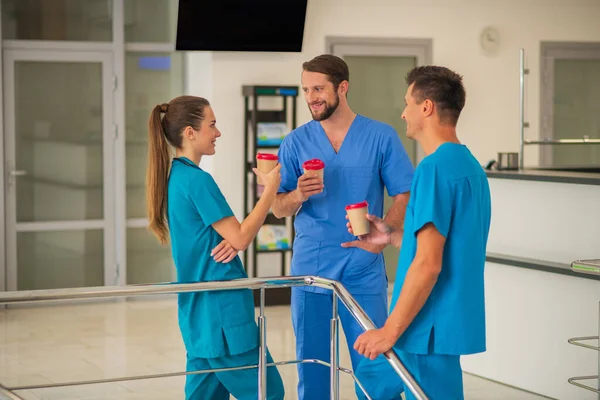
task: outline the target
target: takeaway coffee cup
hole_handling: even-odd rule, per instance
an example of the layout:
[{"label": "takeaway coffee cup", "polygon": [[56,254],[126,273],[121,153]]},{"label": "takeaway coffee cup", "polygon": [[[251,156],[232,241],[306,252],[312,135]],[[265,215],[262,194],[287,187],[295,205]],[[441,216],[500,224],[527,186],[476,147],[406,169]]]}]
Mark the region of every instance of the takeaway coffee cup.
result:
[{"label": "takeaway coffee cup", "polygon": [[[258,153],[256,157],[257,161],[257,169],[264,173],[268,173],[276,167],[278,163],[278,156],[274,154],[266,153]],[[258,178],[258,185],[264,185],[264,183],[259,175]]]},{"label": "takeaway coffee cup", "polygon": [[324,177],[324,170],[325,164],[319,159],[312,159],[303,163],[304,174],[310,176],[319,176],[323,181]]},{"label": "takeaway coffee cup", "polygon": [[367,200],[356,204],[347,205],[345,209],[348,216],[349,221],[353,231],[354,235],[358,236],[368,234],[370,231],[370,225],[369,221],[366,217],[368,210],[368,205]]}]

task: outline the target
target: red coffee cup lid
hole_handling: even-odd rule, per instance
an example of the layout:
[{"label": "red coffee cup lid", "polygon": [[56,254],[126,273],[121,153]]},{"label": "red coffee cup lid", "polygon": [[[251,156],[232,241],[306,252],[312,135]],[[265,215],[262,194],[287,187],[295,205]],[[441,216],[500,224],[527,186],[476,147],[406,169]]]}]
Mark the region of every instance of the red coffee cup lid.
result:
[{"label": "red coffee cup lid", "polygon": [[257,159],[266,160],[278,160],[278,156],[274,154],[268,153],[258,153],[256,157]]},{"label": "red coffee cup lid", "polygon": [[303,163],[303,168],[306,170],[319,170],[324,168],[325,166],[324,162],[319,159],[312,159]]},{"label": "red coffee cup lid", "polygon": [[346,210],[363,208],[366,207],[368,207],[368,202],[366,201],[364,201],[359,203],[348,205],[345,208]]}]

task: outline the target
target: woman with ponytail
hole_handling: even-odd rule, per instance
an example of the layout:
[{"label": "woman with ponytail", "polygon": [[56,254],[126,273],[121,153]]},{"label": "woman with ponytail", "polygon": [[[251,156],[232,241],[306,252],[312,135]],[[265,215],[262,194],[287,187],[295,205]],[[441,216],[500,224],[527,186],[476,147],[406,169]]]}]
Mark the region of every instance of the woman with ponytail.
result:
[{"label": "woman with ponytail", "polygon": [[[199,97],[181,96],[154,108],[149,119],[149,143],[147,177],[147,200],[149,227],[162,245],[170,240],[179,282],[200,282],[237,279],[248,277],[236,252],[246,249],[258,233],[275,198],[280,182],[280,165],[266,175],[254,169],[265,184],[264,191],[255,208],[242,223],[237,220],[211,175],[199,168],[201,157],[215,154],[215,142],[221,135],[216,126],[216,118],[208,100]],[[212,292],[180,293],[178,299],[178,320],[187,353],[187,371],[217,369],[257,364],[259,357],[258,329],[255,321],[253,295],[250,289]],[[187,375],[185,389],[186,400],[204,399],[225,400],[231,395],[240,400],[256,399],[258,378],[257,368],[224,372]],[[284,399],[284,390],[282,380],[276,368],[270,366],[267,370],[267,398],[275,400]],[[170,154],[175,149],[175,158]],[[268,363],[273,361],[268,354]]]}]

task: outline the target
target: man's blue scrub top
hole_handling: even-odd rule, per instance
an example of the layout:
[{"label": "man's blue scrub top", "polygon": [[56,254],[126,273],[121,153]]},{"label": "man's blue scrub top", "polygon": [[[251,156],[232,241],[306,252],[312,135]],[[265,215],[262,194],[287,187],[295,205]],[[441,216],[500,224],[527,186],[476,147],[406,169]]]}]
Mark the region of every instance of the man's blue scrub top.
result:
[{"label": "man's blue scrub top", "polygon": [[422,309],[396,344],[396,348],[410,353],[460,355],[482,352],[486,349],[485,330],[484,271],[487,242],[491,216],[491,201],[487,177],[481,166],[465,145],[453,143],[444,143],[433,153],[423,159],[416,169],[405,219],[404,233],[390,310],[394,308],[400,294],[408,270],[415,256],[417,247],[417,232],[430,222],[446,239],[441,272],[431,294]]},{"label": "man's blue scrub top", "polygon": [[[409,191],[414,172],[414,168],[395,130],[387,124],[367,118],[357,114],[337,154],[319,122],[311,121],[292,131],[284,140],[279,151],[279,160],[282,165],[282,177],[279,193],[286,193],[296,189],[298,179],[303,173],[302,163],[317,157],[325,163],[323,193],[312,196],[302,204],[295,218],[296,239],[294,245],[294,257],[291,270],[294,275],[314,274],[343,282],[347,288],[355,293],[372,294],[381,293],[387,286],[382,255],[369,253],[361,249],[351,249],[341,248],[340,243],[356,239],[346,229],[345,206],[367,200],[370,213],[382,217],[385,187],[390,197]],[[369,276],[374,270],[378,276]],[[360,272],[368,268],[370,273]]]}]

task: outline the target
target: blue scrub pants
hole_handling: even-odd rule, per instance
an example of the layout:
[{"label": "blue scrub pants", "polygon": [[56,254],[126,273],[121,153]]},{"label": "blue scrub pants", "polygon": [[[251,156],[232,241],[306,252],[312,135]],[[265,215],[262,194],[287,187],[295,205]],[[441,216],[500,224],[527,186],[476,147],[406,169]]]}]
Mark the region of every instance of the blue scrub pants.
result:
[{"label": "blue scrub pants", "polygon": [[[231,395],[240,400],[256,400],[258,391],[258,368],[239,370],[226,372],[186,375],[185,400],[229,400]],[[235,367],[258,364],[259,354],[259,347],[248,352],[238,355],[215,358],[192,358],[188,355],[186,371],[191,371]],[[276,367],[267,367],[267,400],[279,400],[284,399],[284,386],[280,375]],[[273,363],[271,355],[267,352],[267,363]]]},{"label": "blue scrub pants", "polygon": [[[436,400],[440,399],[447,400],[464,400],[462,373],[460,362],[460,356],[456,355],[429,354],[425,355],[415,354],[395,350],[404,365],[429,399]],[[355,373],[369,395],[374,400],[401,400],[400,394],[404,391],[406,400],[415,400],[414,395],[404,385],[400,378],[382,354],[374,360],[363,358]],[[361,400],[367,399],[362,393],[357,396]]]},{"label": "blue scrub pants", "polygon": [[[332,308],[333,302],[331,293],[317,293],[298,288],[292,288],[291,307],[293,325],[296,337],[296,353],[297,359],[317,359],[330,362],[330,323],[332,316]],[[298,400],[330,400],[330,378],[328,369],[324,365],[306,363],[298,365],[299,382],[298,387]],[[351,293],[358,303],[365,311],[377,327],[383,326],[387,317],[387,292],[375,295],[356,295]],[[349,350],[354,371],[362,357],[353,348],[354,343],[359,335],[364,332],[343,304],[339,303],[337,307]]]}]

